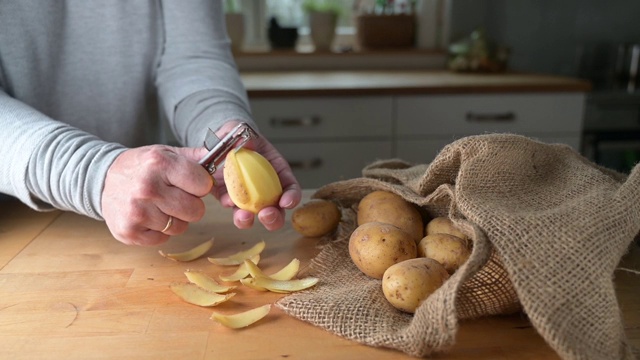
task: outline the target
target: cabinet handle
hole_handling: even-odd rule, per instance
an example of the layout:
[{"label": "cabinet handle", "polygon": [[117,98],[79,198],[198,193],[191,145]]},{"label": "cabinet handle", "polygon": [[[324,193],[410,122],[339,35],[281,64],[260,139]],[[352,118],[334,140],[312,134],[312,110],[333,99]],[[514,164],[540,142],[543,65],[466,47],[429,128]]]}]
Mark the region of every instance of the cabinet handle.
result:
[{"label": "cabinet handle", "polygon": [[281,118],[275,117],[270,119],[270,123],[272,127],[308,127],[315,126],[321,123],[321,118],[316,116],[304,116],[306,117],[292,118]]},{"label": "cabinet handle", "polygon": [[511,122],[516,120],[516,115],[514,112],[496,113],[487,113],[485,114],[481,113],[477,113],[469,112],[466,115],[466,120],[469,122]]},{"label": "cabinet handle", "polygon": [[289,161],[289,164],[292,170],[309,170],[321,168],[323,165],[323,160],[320,158],[313,158],[307,160]]}]

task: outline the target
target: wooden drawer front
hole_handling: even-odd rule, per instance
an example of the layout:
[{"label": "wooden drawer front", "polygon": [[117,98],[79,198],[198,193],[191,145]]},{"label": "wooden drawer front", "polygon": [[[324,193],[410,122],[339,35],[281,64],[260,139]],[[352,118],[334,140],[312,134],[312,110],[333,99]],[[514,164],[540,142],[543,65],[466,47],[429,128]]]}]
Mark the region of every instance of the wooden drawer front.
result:
[{"label": "wooden drawer front", "polygon": [[347,138],[375,136],[376,137],[391,137],[393,122],[393,101],[391,97],[358,97],[340,98],[323,98],[252,99],[251,103],[253,116],[263,134],[272,140],[310,138],[314,139],[327,138]]},{"label": "wooden drawer front", "polygon": [[[417,164],[430,163],[439,153],[444,147],[456,140],[451,138],[440,138],[436,139],[414,140],[402,140],[398,142],[396,152],[397,158]],[[581,140],[580,135],[574,136],[559,137],[549,136],[531,136],[531,138],[547,143],[560,143],[568,145],[578,151],[580,150]]]},{"label": "wooden drawer front", "polygon": [[584,94],[553,93],[555,94],[521,94],[475,95],[409,96],[398,98],[398,135],[435,134],[454,134],[458,136],[491,132],[528,133],[561,132],[580,133],[582,128],[584,100]]},{"label": "wooden drawer front", "polygon": [[391,141],[376,141],[338,142],[297,142],[277,143],[273,144],[289,162],[302,188],[317,188],[332,182],[351,178],[360,177],[362,168],[375,160],[391,158],[392,146]]}]

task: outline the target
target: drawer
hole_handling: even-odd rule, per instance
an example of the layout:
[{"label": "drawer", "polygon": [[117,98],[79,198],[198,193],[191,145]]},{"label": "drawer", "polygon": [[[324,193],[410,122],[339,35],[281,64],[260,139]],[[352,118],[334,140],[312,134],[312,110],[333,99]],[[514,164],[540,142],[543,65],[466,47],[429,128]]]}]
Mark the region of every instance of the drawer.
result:
[{"label": "drawer", "polygon": [[250,100],[253,116],[263,134],[272,140],[285,139],[319,139],[338,138],[391,137],[393,125],[393,97],[374,97],[326,97],[316,98],[254,99]]},{"label": "drawer", "polygon": [[404,96],[398,98],[398,135],[416,135],[453,134],[457,136],[479,134],[489,132],[528,133],[581,132],[584,110],[585,95],[578,93],[555,93],[551,94],[447,95],[431,96]]},{"label": "drawer", "polygon": [[[402,140],[398,141],[396,151],[396,157],[403,160],[416,164],[430,163],[439,153],[445,146],[456,140],[454,137],[443,137],[441,138],[418,139]],[[581,142],[581,138],[580,134],[572,135],[568,134],[564,136],[549,136],[545,135],[537,136],[529,136],[532,138],[547,143],[560,143],[568,145],[577,151],[580,151]]]},{"label": "drawer", "polygon": [[274,145],[288,161],[302,188],[317,188],[332,182],[353,178],[360,177],[362,168],[375,160],[391,158],[392,152],[392,141],[328,141],[326,142],[291,142],[281,143],[275,142]]}]

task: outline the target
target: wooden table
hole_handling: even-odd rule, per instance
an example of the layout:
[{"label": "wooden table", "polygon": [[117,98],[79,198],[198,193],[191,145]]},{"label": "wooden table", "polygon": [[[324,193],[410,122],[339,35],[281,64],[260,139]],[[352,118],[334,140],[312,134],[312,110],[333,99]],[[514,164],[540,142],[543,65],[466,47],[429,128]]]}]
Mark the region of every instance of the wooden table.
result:
[{"label": "wooden table", "polygon": [[[170,291],[168,284],[187,281],[183,273],[187,269],[200,269],[213,276],[232,271],[227,268],[217,267],[202,258],[190,263],[173,262],[159,255],[158,250],[181,251],[215,236],[215,244],[208,256],[223,256],[244,249],[263,239],[267,244],[260,265],[267,272],[277,269],[296,256],[306,265],[317,252],[317,240],[300,237],[287,225],[280,231],[269,233],[257,226],[250,230],[237,230],[231,223],[231,211],[221,208],[212,198],[208,200],[208,212],[202,221],[192,224],[188,232],[157,248],[132,247],[121,244],[112,238],[105,224],[76,214],[59,212],[37,213],[18,203],[0,203],[0,359],[90,359],[94,358],[169,359],[414,359],[402,353],[361,345],[339,337],[287,315],[275,307],[265,319],[244,330],[230,330],[209,319],[212,310],[183,302]],[[462,322],[454,349],[438,359],[552,359],[558,357],[522,316],[506,316]],[[628,335],[635,346],[640,347],[640,276],[617,270],[616,281]],[[232,313],[275,301],[283,295],[259,292],[240,287],[233,300],[219,306],[215,310]],[[640,269],[640,252],[636,249],[625,261],[625,267]]]}]

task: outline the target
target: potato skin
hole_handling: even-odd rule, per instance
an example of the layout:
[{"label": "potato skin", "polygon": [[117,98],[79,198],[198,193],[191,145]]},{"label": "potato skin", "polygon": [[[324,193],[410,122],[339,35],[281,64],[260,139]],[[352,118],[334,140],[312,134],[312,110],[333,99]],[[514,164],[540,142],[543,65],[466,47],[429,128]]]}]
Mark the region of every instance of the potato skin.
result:
[{"label": "potato skin", "polygon": [[455,236],[443,233],[436,233],[424,237],[418,244],[418,256],[425,257],[433,259],[442,264],[450,275],[454,272],[467,261],[471,253],[467,240],[462,239]]},{"label": "potato skin", "polygon": [[427,224],[425,228],[425,235],[428,235],[442,233],[449,234],[463,239],[470,240],[468,236],[467,236],[459,230],[456,227],[450,219],[446,217],[437,217],[430,220]]},{"label": "potato skin", "polygon": [[421,215],[415,205],[405,200],[401,196],[387,191],[378,190],[370,193],[363,197],[358,205],[357,220],[357,224],[360,225],[370,222],[379,222],[392,224],[400,228],[409,234],[417,244],[424,235],[424,223]]},{"label": "potato skin", "polygon": [[318,199],[314,199],[307,202],[294,210],[292,214],[292,226],[297,232],[306,237],[319,237],[330,233],[336,229],[341,219],[341,211],[335,203],[327,200]]},{"label": "potato skin", "polygon": [[359,226],[352,233],[349,240],[349,253],[353,262],[363,273],[372,278],[381,279],[386,269],[392,265],[405,260],[417,257],[417,245],[411,236],[399,228],[393,225],[377,222],[370,222]]},{"label": "potato skin", "polygon": [[429,258],[414,258],[390,266],[385,272],[382,279],[382,289],[385,297],[391,305],[400,310],[409,313],[414,313],[421,303],[440,287],[449,278],[449,274],[439,262]]}]

